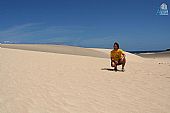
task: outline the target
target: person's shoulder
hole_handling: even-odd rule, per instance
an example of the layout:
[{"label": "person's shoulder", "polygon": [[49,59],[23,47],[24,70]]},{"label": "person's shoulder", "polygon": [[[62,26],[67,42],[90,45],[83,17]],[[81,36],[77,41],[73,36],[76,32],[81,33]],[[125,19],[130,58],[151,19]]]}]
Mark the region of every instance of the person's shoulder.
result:
[{"label": "person's shoulder", "polygon": [[121,49],[119,49],[119,52],[125,52]]},{"label": "person's shoulder", "polygon": [[114,49],[109,52],[113,53],[115,52],[115,51]]}]

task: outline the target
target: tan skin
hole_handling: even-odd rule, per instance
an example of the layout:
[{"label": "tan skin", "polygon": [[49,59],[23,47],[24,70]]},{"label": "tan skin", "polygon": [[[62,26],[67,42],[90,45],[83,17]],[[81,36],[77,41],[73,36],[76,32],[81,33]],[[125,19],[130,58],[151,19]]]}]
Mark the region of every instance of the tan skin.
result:
[{"label": "tan skin", "polygon": [[[122,70],[124,70],[124,68],[126,61],[125,54],[121,54],[123,55],[123,59],[122,57],[119,62],[114,60],[113,59],[111,56],[111,66],[115,68],[116,71],[117,69],[117,65],[122,65]],[[118,47],[115,43],[113,47],[115,49],[113,50],[118,50]]]}]

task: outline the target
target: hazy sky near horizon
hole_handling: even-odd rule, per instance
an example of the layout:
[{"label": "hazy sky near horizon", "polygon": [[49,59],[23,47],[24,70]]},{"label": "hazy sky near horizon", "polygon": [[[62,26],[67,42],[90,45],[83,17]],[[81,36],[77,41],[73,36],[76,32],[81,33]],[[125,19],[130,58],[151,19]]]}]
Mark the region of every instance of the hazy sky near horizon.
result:
[{"label": "hazy sky near horizon", "polygon": [[79,46],[88,47],[97,47],[112,48],[113,42],[118,41],[121,47],[126,50],[154,50],[170,48],[170,13],[168,16],[164,16],[156,15],[157,11],[159,7],[162,3],[166,3],[168,6],[168,10],[170,11],[169,4],[170,6],[170,0],[2,0],[0,3],[0,42],[7,41],[18,43],[51,43],[56,42],[56,43]]}]

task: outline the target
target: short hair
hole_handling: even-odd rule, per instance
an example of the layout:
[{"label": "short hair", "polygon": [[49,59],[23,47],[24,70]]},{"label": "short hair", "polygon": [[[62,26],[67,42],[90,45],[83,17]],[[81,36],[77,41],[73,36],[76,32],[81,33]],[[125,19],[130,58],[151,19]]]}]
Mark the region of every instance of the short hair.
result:
[{"label": "short hair", "polygon": [[119,46],[118,42],[115,42],[114,45],[118,45],[117,46],[119,50]]}]

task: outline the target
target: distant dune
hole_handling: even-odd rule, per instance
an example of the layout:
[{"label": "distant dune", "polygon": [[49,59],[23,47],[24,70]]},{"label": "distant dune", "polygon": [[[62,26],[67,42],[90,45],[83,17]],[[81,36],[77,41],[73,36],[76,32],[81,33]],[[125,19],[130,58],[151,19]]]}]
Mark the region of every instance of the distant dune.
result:
[{"label": "distant dune", "polygon": [[166,52],[162,52],[152,53],[144,53],[138,54],[139,56],[147,58],[159,58],[166,57],[170,57],[170,51],[164,51]]},{"label": "distant dune", "polygon": [[[116,72],[111,70],[114,69],[110,67],[110,61],[109,57],[110,49],[90,48],[85,48],[66,46],[36,45],[6,45],[1,45],[0,52],[0,113],[170,113],[170,57],[162,57],[163,61],[159,59],[148,58],[143,58],[126,52],[127,63],[125,68],[125,72],[118,71]],[[119,65],[118,69],[120,69]]]},{"label": "distant dune", "polygon": [[101,52],[94,50],[86,48],[77,47],[71,46],[59,45],[55,45],[39,44],[1,44],[1,47],[4,48],[18,49],[25,50],[35,51],[46,52],[56,53],[65,54],[77,55],[86,56],[96,57],[103,58],[108,58],[108,55],[102,52]]}]

